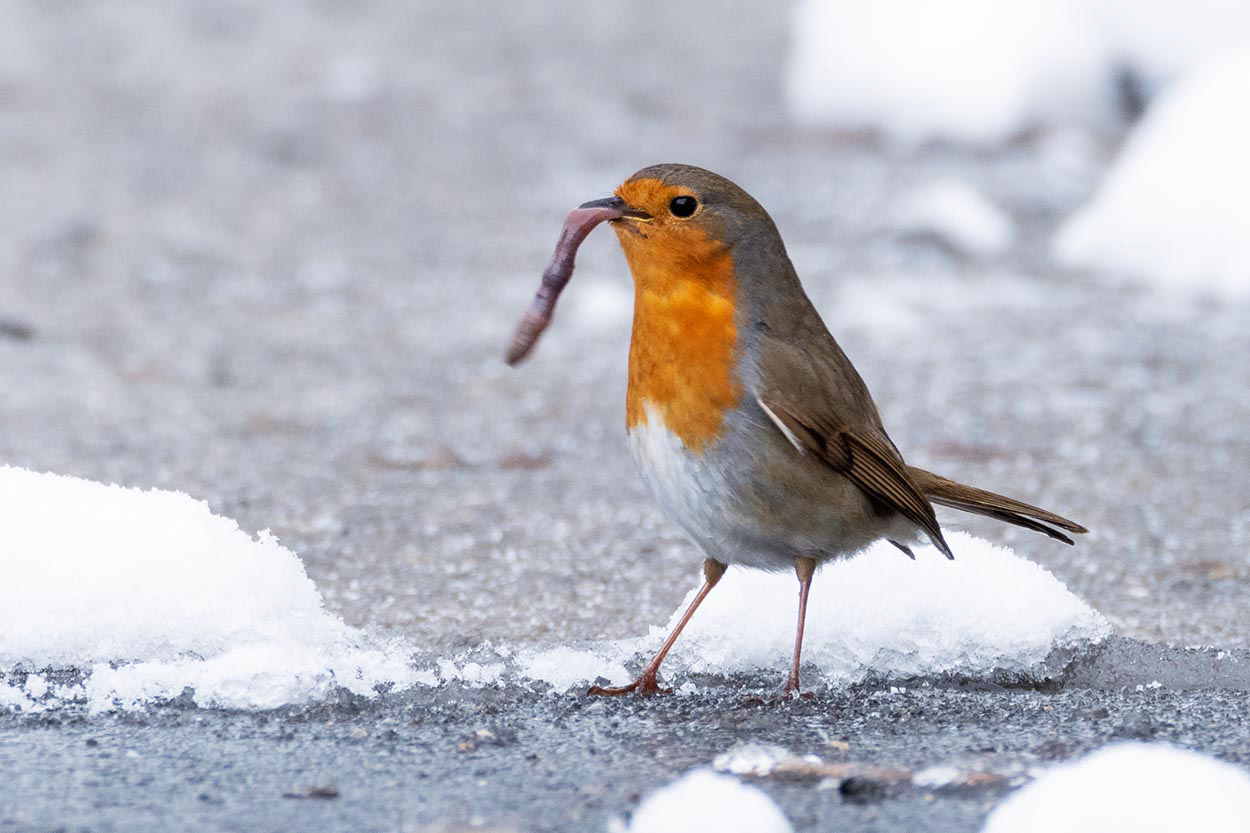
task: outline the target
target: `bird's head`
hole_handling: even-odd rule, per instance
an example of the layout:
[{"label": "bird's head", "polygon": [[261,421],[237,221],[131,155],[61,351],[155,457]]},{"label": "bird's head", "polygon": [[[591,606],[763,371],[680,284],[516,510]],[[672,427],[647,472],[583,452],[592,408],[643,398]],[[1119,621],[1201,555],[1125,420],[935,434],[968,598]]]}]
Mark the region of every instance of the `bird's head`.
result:
[{"label": "bird's head", "polygon": [[642,260],[676,261],[695,267],[699,260],[730,252],[740,243],[775,231],[772,221],[762,207],[746,192],[730,180],[705,169],[682,164],[660,164],[644,168],[627,179],[615,192],[615,196],[587,203],[583,207],[602,207],[620,214],[610,218],[632,268]]},{"label": "bird's head", "polygon": [[594,227],[605,221],[614,226],[638,288],[663,288],[668,282],[678,280],[716,282],[727,292],[732,291],[734,272],[771,274],[772,270],[758,268],[760,264],[785,252],[775,225],[761,205],[732,181],[700,167],[678,164],[660,164],[641,169],[617,188],[614,196],[587,202],[570,212],[533,306],[522,320],[507,353],[508,362],[515,365],[527,355],[549,321],[558,296],[571,277],[576,249]]}]

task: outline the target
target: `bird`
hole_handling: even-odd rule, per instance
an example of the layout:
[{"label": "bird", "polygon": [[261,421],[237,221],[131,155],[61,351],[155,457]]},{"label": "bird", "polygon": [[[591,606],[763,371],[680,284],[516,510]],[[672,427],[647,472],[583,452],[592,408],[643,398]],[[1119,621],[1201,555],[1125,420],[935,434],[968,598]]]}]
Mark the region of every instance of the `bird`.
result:
[{"label": "bird", "polygon": [[642,478],[663,513],[693,541],[703,556],[703,585],[652,660],[632,683],[618,687],[594,686],[594,696],[660,693],[659,668],[684,628],[730,565],[773,571],[793,570],[798,580],[798,611],[793,653],[781,697],[799,696],[803,632],[812,578],[818,565],[857,554],[882,539],[914,559],[913,546],[926,541],[948,558],[955,558],[935,515],[934,505],[986,516],[1044,534],[1069,545],[1086,528],[1055,513],[908,465],[888,434],[867,385],[829,331],[804,290],[773,219],[755,199],[729,179],[697,166],[670,163],[648,166],[631,175],[610,197],[586,202],[570,213],[535,300],[521,321],[504,358],[514,367],[528,355],[552,317],[557,299],[572,275],[577,248],[593,228],[606,221],[615,231],[633,279],[635,293],[625,413],[629,448]]}]

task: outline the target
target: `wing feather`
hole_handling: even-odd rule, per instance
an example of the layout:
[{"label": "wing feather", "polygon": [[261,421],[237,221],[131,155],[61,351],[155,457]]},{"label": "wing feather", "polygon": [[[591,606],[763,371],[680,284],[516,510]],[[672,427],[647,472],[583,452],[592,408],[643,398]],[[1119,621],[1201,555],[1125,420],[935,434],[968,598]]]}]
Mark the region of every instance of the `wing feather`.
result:
[{"label": "wing feather", "polygon": [[829,417],[802,410],[782,395],[775,393],[757,396],[760,406],[792,444],[815,455],[834,470],[845,476],[874,500],[899,513],[922,529],[937,549],[949,558],[953,556],[938,524],[932,506],[911,480],[905,463],[884,434],[870,428],[840,427]]}]

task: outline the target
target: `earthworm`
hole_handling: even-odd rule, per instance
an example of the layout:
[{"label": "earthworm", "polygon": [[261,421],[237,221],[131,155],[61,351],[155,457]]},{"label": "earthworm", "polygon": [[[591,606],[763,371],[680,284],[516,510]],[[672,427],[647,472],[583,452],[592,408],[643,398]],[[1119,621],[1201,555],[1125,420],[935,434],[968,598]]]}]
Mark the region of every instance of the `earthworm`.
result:
[{"label": "earthworm", "polygon": [[543,274],[540,287],[531,306],[523,315],[505,354],[505,360],[509,366],[516,366],[527,357],[550,321],[559,295],[569,281],[573,273],[575,256],[580,245],[594,227],[607,220],[620,218],[624,213],[618,208],[605,206],[575,208],[568,214],[550,262]]}]

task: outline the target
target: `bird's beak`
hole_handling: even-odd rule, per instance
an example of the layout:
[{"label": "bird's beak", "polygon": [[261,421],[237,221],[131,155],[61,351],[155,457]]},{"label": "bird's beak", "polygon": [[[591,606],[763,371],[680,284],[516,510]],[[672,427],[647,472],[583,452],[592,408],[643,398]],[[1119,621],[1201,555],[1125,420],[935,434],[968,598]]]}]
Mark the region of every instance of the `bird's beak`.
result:
[{"label": "bird's beak", "polygon": [[603,209],[617,213],[616,217],[607,217],[611,221],[625,219],[641,221],[648,221],[652,219],[650,213],[631,207],[620,196],[613,196],[587,202],[579,206],[579,209]]},{"label": "bird's beak", "polygon": [[627,221],[648,222],[652,217],[644,211],[632,208],[622,198],[615,196],[585,203],[568,214],[550,263],[543,274],[542,282],[531,307],[523,316],[505,355],[508,364],[516,365],[526,357],[551,319],[557,299],[572,275],[577,249],[593,228],[605,221],[612,222]]}]

